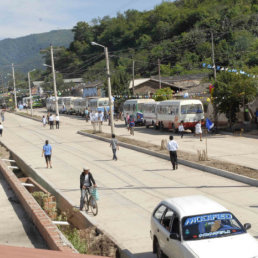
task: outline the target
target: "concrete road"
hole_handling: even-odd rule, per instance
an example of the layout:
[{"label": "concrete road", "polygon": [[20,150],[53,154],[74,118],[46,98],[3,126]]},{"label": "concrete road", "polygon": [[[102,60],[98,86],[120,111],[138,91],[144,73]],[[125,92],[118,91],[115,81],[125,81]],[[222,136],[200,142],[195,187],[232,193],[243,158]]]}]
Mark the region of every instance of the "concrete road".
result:
[{"label": "concrete road", "polygon": [[[136,257],[151,257],[152,245],[149,235],[151,213],[160,200],[170,197],[195,194],[201,194],[211,198],[225,206],[229,209],[239,218],[242,223],[248,222],[252,224],[251,234],[258,238],[258,189],[241,183],[182,166],[174,173],[171,169],[171,164],[167,161],[123,148],[118,151],[118,161],[112,161],[111,149],[107,143],[76,134],[76,131],[86,127],[85,121],[72,118],[61,117],[61,123],[60,130],[51,130],[47,127],[43,128],[41,124],[37,122],[11,114],[6,114],[6,122],[4,122],[4,135],[1,140],[18,154],[45,179],[62,192],[75,206],[79,206],[79,176],[83,166],[90,167],[99,188],[100,196],[98,217],[92,218]],[[44,160],[41,156],[41,149],[47,138],[53,146],[53,169],[46,169]]]}]

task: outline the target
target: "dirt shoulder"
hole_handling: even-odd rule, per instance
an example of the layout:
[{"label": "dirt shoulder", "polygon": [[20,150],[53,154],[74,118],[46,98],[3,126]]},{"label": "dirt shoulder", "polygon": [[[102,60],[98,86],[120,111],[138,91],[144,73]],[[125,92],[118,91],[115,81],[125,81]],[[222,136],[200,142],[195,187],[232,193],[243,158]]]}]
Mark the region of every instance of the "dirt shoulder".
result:
[{"label": "dirt shoulder", "polygon": [[[194,162],[211,167],[224,170],[258,180],[258,170],[250,168],[244,166],[236,165],[231,163],[218,160],[209,158],[209,160],[205,161],[199,161],[197,155],[178,150],[178,158],[181,159],[188,161]],[[125,137],[119,136],[117,136],[118,141],[126,143],[144,148],[160,153],[164,154],[168,154],[168,150],[161,150],[161,146],[142,141],[137,140],[133,139],[129,139]],[[101,132],[103,133],[95,133],[96,135],[101,136],[106,138],[110,138],[110,134]],[[82,132],[93,134],[93,130],[83,130]]]}]

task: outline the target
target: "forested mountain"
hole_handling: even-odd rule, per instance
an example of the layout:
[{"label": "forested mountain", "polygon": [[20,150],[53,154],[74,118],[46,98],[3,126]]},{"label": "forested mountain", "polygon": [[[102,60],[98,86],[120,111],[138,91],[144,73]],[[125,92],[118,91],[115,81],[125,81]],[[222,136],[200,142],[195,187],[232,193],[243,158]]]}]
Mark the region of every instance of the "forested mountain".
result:
[{"label": "forested mountain", "polygon": [[129,10],[122,14],[120,12],[115,18],[105,17],[96,19],[90,24],[83,21],[77,23],[73,29],[74,35],[74,40],[66,50],[56,54],[56,69],[63,73],[63,77],[75,77],[82,76],[86,79],[92,80],[101,78],[105,76],[105,64],[103,48],[91,45],[90,41],[94,41],[108,47],[111,61],[112,85],[114,93],[126,91],[125,83],[131,77],[133,60],[135,60],[135,77],[157,75],[158,59],[161,63],[161,74],[165,76],[189,73],[199,73],[203,70],[202,63],[212,64],[211,35],[214,37],[215,63],[219,66],[241,69],[256,75],[258,71],[258,0],[178,0],[173,2],[165,1],[150,11],[142,12],[134,10]]},{"label": "forested mountain", "polygon": [[55,46],[61,46],[68,47],[73,40],[73,32],[70,30],[56,30],[50,32],[30,35],[13,39],[5,39],[0,41],[0,70],[10,71],[10,67],[6,66],[14,63],[17,67],[17,72],[26,72],[35,68],[42,69],[42,65],[44,61],[40,53],[40,49],[45,49],[51,44]]}]

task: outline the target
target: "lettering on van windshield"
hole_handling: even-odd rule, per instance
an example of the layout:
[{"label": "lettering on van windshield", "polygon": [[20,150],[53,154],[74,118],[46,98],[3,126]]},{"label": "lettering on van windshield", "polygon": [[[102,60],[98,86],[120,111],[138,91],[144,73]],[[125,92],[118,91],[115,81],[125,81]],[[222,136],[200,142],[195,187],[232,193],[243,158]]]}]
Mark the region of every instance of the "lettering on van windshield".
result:
[{"label": "lettering on van windshield", "polygon": [[232,214],[228,213],[220,213],[216,214],[211,214],[198,216],[192,217],[187,218],[184,224],[184,226],[196,224],[203,222],[213,221],[218,220],[233,219]]}]

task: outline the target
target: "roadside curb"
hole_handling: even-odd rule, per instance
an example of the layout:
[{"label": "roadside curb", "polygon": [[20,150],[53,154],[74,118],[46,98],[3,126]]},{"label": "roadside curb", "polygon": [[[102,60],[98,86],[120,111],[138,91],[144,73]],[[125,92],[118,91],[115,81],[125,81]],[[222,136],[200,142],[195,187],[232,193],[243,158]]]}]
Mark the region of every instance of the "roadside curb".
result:
[{"label": "roadside curb", "polygon": [[[193,162],[180,159],[178,159],[178,163],[183,165],[186,166],[196,169],[210,173],[227,178],[253,186],[258,187],[258,180],[254,179],[244,176],[233,173],[228,171],[215,168],[203,165]],[[159,153],[140,147],[136,146],[126,143],[124,143],[120,141],[119,144],[120,146],[137,151],[143,153],[150,155],[167,160],[170,160],[169,156],[164,154]],[[77,133],[81,135],[82,135],[107,142],[111,141],[112,140],[95,134],[85,133],[87,132],[78,131]]]},{"label": "roadside curb", "polygon": [[[39,184],[43,187],[49,192],[56,197],[56,202],[57,206],[60,210],[65,211],[72,216],[69,219],[76,227],[81,228],[86,228],[90,226],[96,227],[97,229],[105,235],[115,244],[119,251],[119,258],[130,258],[134,256],[126,249],[123,245],[119,243],[107,232],[103,228],[87,215],[83,212],[75,212],[73,204],[65,197],[64,197],[60,191],[56,190],[54,186],[53,186],[39,175],[39,174],[19,157],[15,152],[8,148],[5,144],[1,142],[2,145],[10,152],[18,167],[28,176],[35,180]],[[27,191],[28,196],[32,198],[36,203],[39,206],[37,202],[21,184],[17,177],[13,173],[14,180],[18,181],[20,186],[24,188],[25,191]],[[44,211],[40,208],[42,212],[43,212],[50,222],[52,226],[56,227],[56,230],[59,231],[57,227],[53,224],[50,218],[46,215]],[[57,250],[65,251],[71,248],[67,246],[62,246],[62,249],[54,249]],[[7,166],[0,161],[0,170],[3,166]],[[57,243],[60,244],[62,243]]]},{"label": "roadside curb", "polygon": [[74,253],[78,252],[73,248],[65,237],[53,223],[37,202],[20,181],[16,176],[7,166],[4,162],[0,160],[0,169],[5,179],[11,187],[13,191],[19,200],[23,208],[31,219],[34,224],[35,225],[50,249],[53,250],[69,252]]}]

